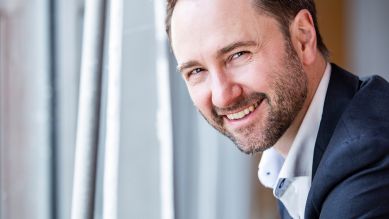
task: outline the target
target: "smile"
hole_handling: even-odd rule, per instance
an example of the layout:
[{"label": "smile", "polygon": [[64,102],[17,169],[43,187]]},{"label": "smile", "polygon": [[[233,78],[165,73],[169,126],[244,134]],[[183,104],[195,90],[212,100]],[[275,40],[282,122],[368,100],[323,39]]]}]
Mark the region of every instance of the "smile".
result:
[{"label": "smile", "polygon": [[236,113],[231,114],[227,114],[226,117],[230,120],[236,120],[241,119],[245,117],[255,110],[258,105],[258,103],[254,103],[254,104]]}]

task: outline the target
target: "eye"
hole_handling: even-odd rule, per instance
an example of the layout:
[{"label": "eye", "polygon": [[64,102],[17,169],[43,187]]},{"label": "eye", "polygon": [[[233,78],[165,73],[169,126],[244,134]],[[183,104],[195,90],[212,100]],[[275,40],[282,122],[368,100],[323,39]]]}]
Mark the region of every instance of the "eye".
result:
[{"label": "eye", "polygon": [[188,72],[184,73],[184,79],[188,82],[193,85],[200,82],[200,81],[204,80],[205,76],[204,71],[205,73],[206,69],[197,67],[187,71]]},{"label": "eye", "polygon": [[203,71],[204,70],[200,68],[196,68],[192,70],[191,73],[192,74],[197,74]]},{"label": "eye", "polygon": [[188,79],[189,77],[197,75],[204,71],[204,69],[200,68],[196,68],[190,71],[186,74],[187,76]]},{"label": "eye", "polygon": [[240,51],[231,55],[228,59],[226,64],[231,65],[236,65],[245,63],[245,61],[249,60],[251,56],[249,55],[252,54],[248,51]]},{"label": "eye", "polygon": [[230,59],[232,60],[233,59],[239,58],[240,57],[247,53],[248,52],[243,51],[239,51],[241,52],[238,52],[232,55]]}]

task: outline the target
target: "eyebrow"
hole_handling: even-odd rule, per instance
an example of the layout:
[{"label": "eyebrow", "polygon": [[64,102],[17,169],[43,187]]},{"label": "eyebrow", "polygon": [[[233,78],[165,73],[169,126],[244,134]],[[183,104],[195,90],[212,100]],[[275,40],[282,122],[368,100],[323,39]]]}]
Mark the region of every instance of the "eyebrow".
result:
[{"label": "eyebrow", "polygon": [[[220,49],[217,53],[217,57],[219,57],[223,55],[232,51],[237,48],[242,47],[254,46],[258,44],[254,41],[237,41],[239,42],[234,42]],[[186,69],[191,67],[200,65],[200,63],[196,61],[189,61],[178,65],[177,68],[178,71],[181,72]]]},{"label": "eyebrow", "polygon": [[258,44],[257,43],[253,41],[237,41],[239,42],[234,42],[224,47],[217,52],[217,55],[218,57],[230,52],[237,48],[242,47],[254,46]]},{"label": "eyebrow", "polygon": [[200,65],[200,63],[196,61],[190,61],[183,63],[177,66],[177,71],[181,73],[182,73],[184,69],[191,68],[191,67]]}]

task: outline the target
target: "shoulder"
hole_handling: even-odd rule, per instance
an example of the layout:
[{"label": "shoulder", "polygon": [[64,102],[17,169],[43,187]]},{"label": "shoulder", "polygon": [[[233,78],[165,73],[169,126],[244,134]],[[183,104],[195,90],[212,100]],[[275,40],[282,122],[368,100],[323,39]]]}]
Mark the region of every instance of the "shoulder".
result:
[{"label": "shoulder", "polygon": [[[336,160],[341,164],[350,164],[350,166],[342,166],[342,169],[356,170],[360,165],[383,158],[389,159],[389,83],[377,75],[362,81],[358,91],[357,91],[340,117],[332,136],[328,144],[325,154],[322,159],[323,164],[334,162]],[[359,159],[361,160],[359,163],[351,162]]]},{"label": "shoulder", "polygon": [[[350,103],[350,107],[361,107],[364,109],[369,109],[372,113],[369,114],[380,112],[381,113],[388,114],[388,110],[381,107],[386,107],[389,103],[389,84],[386,80],[379,76],[375,75],[367,78],[363,78],[360,82],[359,90],[358,90]],[[351,113],[355,113],[353,110]]]},{"label": "shoulder", "polygon": [[307,218],[321,217],[326,218],[358,218],[363,217],[368,218],[385,216],[389,218],[389,176],[389,83],[380,77],[374,76],[360,81],[358,90],[348,104],[338,121],[330,141],[322,158],[313,181],[307,204]]},{"label": "shoulder", "polygon": [[[379,76],[373,76],[360,81],[359,89],[349,103],[339,120],[337,129],[332,138],[341,138],[341,140],[346,138],[350,139],[359,138],[362,140],[371,136],[389,136],[389,83]],[[343,133],[344,129],[347,133]]]}]

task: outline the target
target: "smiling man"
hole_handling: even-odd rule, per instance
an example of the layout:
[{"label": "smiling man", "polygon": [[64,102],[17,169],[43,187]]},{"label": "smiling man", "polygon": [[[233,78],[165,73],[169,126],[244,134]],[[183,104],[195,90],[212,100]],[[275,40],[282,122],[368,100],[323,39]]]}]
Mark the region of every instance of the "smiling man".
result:
[{"label": "smiling man", "polygon": [[315,6],[313,0],[168,0],[166,26],[172,48],[178,63],[178,69],[184,79],[194,104],[209,124],[232,140],[240,150],[246,153],[263,152],[259,170],[260,181],[266,186],[273,188],[274,194],[279,201],[282,218],[362,218],[389,216],[389,131],[389,84],[377,75],[363,81],[335,65],[328,63],[328,52],[319,34],[316,18]]}]

